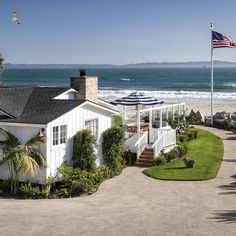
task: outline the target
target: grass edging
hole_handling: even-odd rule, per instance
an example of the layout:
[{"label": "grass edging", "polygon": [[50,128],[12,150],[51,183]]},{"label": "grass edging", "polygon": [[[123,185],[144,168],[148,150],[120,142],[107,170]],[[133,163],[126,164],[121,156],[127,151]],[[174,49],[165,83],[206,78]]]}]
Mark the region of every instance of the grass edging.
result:
[{"label": "grass edging", "polygon": [[[207,180],[215,178],[219,170],[223,156],[224,152],[223,142],[219,137],[212,133],[208,131],[198,129],[198,138],[194,140],[190,141],[186,143],[187,148],[187,152],[184,156],[178,160],[167,163],[164,165],[151,167],[143,171],[143,173],[150,177],[162,180],[188,181],[194,181]],[[185,157],[189,157],[194,160],[195,160],[195,164],[194,168],[185,168],[184,164],[182,160]]]}]

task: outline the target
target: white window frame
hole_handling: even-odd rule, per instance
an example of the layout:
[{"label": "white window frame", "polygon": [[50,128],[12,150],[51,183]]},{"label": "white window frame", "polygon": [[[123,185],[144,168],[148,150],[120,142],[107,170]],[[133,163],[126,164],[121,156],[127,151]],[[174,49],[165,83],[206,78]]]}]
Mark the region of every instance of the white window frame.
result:
[{"label": "white window frame", "polygon": [[[52,128],[52,147],[57,147],[63,145],[65,145],[67,141],[68,133],[68,128],[67,124],[61,124],[59,125],[54,125]],[[57,135],[55,139],[54,133],[54,129],[55,129],[58,128],[57,133]],[[54,145],[54,140],[57,140],[57,143],[55,144]],[[66,127],[65,128],[62,132],[62,127]],[[63,131],[64,135],[62,137],[61,135]],[[63,138],[63,142],[62,140]]]},{"label": "white window frame", "polygon": [[[85,122],[85,127],[84,125],[85,129],[87,129],[91,131],[93,136],[94,136],[96,144],[98,140],[99,130],[99,122],[98,118],[93,118],[89,119],[86,119]],[[94,122],[92,121],[96,121],[96,134],[94,134],[92,129],[89,129],[86,124],[88,122]]]}]

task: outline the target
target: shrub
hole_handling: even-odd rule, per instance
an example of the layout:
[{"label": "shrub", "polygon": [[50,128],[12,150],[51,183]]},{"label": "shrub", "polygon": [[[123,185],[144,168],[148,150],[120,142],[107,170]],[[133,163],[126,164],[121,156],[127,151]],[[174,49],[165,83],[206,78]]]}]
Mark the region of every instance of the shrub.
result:
[{"label": "shrub", "polygon": [[134,153],[129,150],[127,151],[125,151],[124,154],[124,158],[126,162],[126,165],[133,166],[137,159],[137,157],[136,153]]},{"label": "shrub", "polygon": [[95,174],[90,172],[84,171],[78,168],[72,168],[74,167],[67,165],[69,164],[62,164],[59,168],[59,172],[63,177],[62,182],[64,182],[67,187],[68,191],[71,196],[77,196],[83,193],[91,193],[95,190],[96,186],[96,182],[94,178]]},{"label": "shrub", "polygon": [[93,146],[95,142],[94,138],[90,130],[84,130],[80,131],[74,136],[73,147],[73,154],[72,158],[74,166],[79,168],[82,170],[90,171],[94,171],[96,167],[95,161],[96,159],[96,155],[95,155]]},{"label": "shrub", "polygon": [[155,165],[164,165],[166,161],[166,160],[164,156],[159,156],[155,158],[154,161]]},{"label": "shrub", "polygon": [[188,141],[188,136],[186,134],[182,134],[178,136],[179,141],[182,143]]},{"label": "shrub", "polygon": [[103,166],[99,168],[98,168],[95,173],[95,180],[97,184],[98,182],[98,184],[102,182],[107,179],[111,178],[115,176],[115,173],[107,166]]},{"label": "shrub", "polygon": [[178,159],[176,158],[178,157],[175,151],[173,150],[172,150],[169,152],[164,154],[164,156],[167,162],[169,162],[174,159]]},{"label": "shrub", "polygon": [[177,145],[176,147],[179,151],[180,155],[178,156],[182,157],[186,152],[186,147],[183,145]]},{"label": "shrub", "polygon": [[119,126],[123,124],[123,120],[121,116],[117,115],[114,115],[112,118],[112,122],[113,126]]},{"label": "shrub", "polygon": [[26,199],[33,199],[40,198],[42,197],[40,188],[39,186],[35,186],[35,187],[30,184],[32,183],[23,183],[19,188],[19,192],[20,196],[21,196]]},{"label": "shrub", "polygon": [[10,191],[10,181],[8,180],[0,180],[0,194],[7,193],[11,192]]},{"label": "shrub", "polygon": [[41,197],[44,198],[48,198],[49,196],[49,189],[45,188],[41,190]]},{"label": "shrub", "polygon": [[194,128],[190,128],[188,129],[183,133],[179,135],[178,135],[177,139],[182,143],[187,142],[185,141],[190,141],[197,138],[198,131],[196,131],[198,130]]},{"label": "shrub", "polygon": [[187,141],[190,141],[197,138],[198,131],[196,129],[192,128],[189,129],[184,132],[184,136],[185,134],[187,137]]},{"label": "shrub", "polygon": [[185,113],[181,114],[183,115],[175,116],[174,120],[173,118],[169,118],[168,120],[168,124],[172,127],[170,128],[176,129],[176,134],[179,135],[183,133],[188,127],[189,126],[186,120],[186,115]]},{"label": "shrub", "polygon": [[115,127],[115,126],[108,129],[104,132],[103,139],[102,147],[103,149],[103,154],[104,160],[106,165],[114,171],[119,172],[121,171],[125,164],[124,155],[124,150],[125,152],[124,145],[124,131],[119,127]]}]

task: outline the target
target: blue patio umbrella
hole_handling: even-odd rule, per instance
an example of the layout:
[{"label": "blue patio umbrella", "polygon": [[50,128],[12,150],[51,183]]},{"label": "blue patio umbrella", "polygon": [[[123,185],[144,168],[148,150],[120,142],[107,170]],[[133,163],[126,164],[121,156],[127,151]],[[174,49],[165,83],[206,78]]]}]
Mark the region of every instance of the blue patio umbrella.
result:
[{"label": "blue patio umbrella", "polygon": [[129,95],[120,99],[115,100],[114,103],[114,104],[126,106],[139,106],[137,105],[151,106],[155,105],[162,104],[165,102],[149,96],[147,96],[142,93],[136,92],[134,92]]},{"label": "blue patio umbrella", "polygon": [[[140,132],[140,115],[138,110],[139,110],[140,105],[146,106],[150,106],[159,105],[164,103],[164,101],[148,96],[145,95],[136,91],[127,96],[120,99],[115,100],[113,103],[117,105],[123,105],[124,107],[129,106],[136,106],[137,112],[137,120],[138,132]],[[124,111],[124,117],[126,117],[126,113]]]}]

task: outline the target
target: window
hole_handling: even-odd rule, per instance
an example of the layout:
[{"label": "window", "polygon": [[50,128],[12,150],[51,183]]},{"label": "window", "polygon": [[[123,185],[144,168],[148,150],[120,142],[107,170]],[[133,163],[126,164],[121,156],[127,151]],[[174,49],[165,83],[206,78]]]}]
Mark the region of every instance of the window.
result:
[{"label": "window", "polygon": [[53,127],[53,146],[60,144],[62,144],[66,143],[67,135],[67,125],[60,125],[62,126],[57,126]]},{"label": "window", "polygon": [[66,128],[67,126],[66,125],[62,125],[61,127],[60,125],[60,142],[61,144],[66,142],[66,136],[67,136],[66,132]]},{"label": "window", "polygon": [[95,138],[95,140],[97,140],[98,134],[98,119],[91,119],[93,120],[89,120],[85,121],[85,129],[86,129],[90,130],[92,134]]}]

